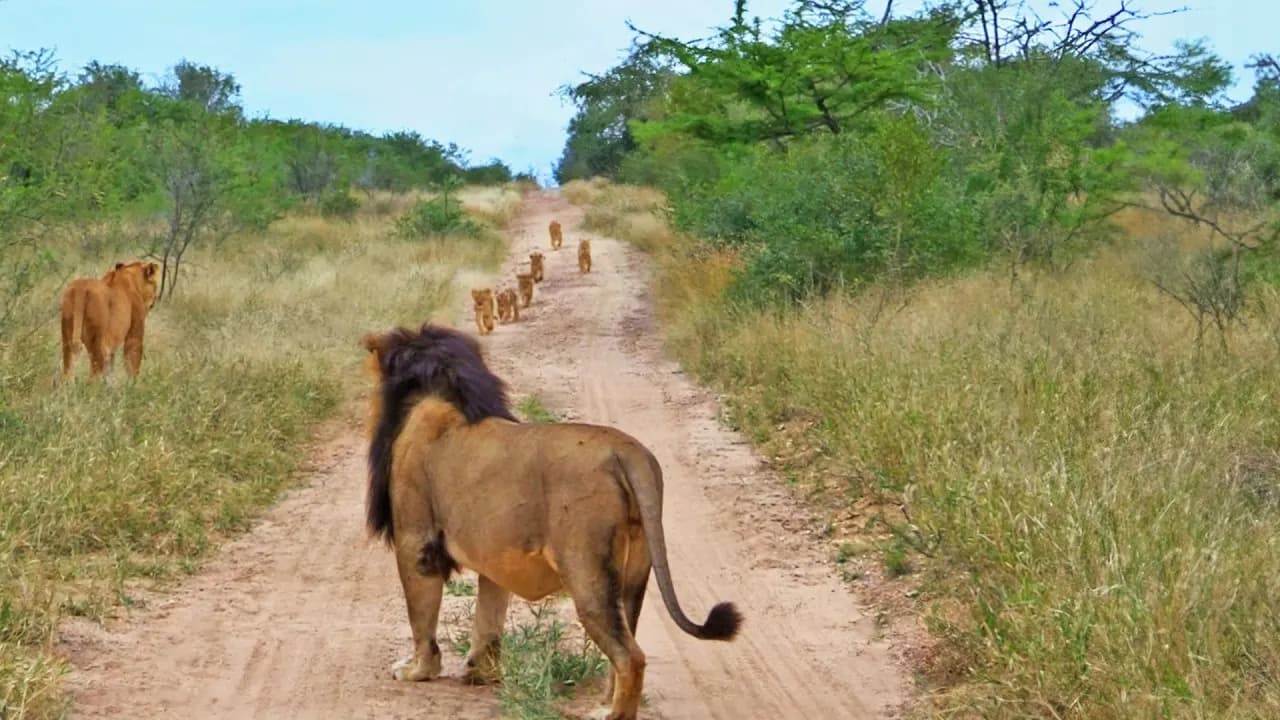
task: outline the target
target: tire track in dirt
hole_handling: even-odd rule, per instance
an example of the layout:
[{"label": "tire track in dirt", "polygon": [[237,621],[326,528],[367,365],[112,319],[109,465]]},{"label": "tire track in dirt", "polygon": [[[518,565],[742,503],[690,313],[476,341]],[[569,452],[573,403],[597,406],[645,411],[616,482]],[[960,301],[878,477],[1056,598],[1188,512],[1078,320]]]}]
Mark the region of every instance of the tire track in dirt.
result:
[{"label": "tire track in dirt", "polygon": [[[489,361],[517,395],[533,392],[568,418],[611,425],[633,434],[653,450],[665,472],[664,520],[674,581],[683,606],[697,620],[718,600],[736,601],[746,618],[743,633],[732,643],[698,641],[674,628],[651,581],[637,639],[649,658],[642,718],[887,718],[906,697],[908,683],[887,642],[877,639],[873,619],[855,601],[805,533],[814,524],[761,467],[744,438],[719,426],[715,398],[692,383],[660,350],[650,308],[647,262],[622,242],[592,235],[593,272],[579,275],[575,257],[582,212],[552,193],[532,194],[513,230],[512,251],[495,287],[514,285],[514,272],[534,249],[546,255],[547,277],[517,324],[503,325],[483,340]],[[499,718],[493,689],[461,685],[462,658],[446,648],[444,677],[431,683],[400,684],[389,678],[389,667],[412,647],[400,587],[390,552],[364,538],[365,449],[360,426],[349,420],[324,429],[319,436],[332,438],[313,453],[301,484],[245,534],[223,546],[204,568],[170,592],[134,592],[144,605],[103,627],[78,619],[62,623],[57,649],[74,667],[68,682],[76,718]],[[441,616],[441,641],[467,629],[460,623],[470,599],[446,597]],[[554,216],[565,226],[566,242],[560,252],[548,249],[547,225]],[[465,286],[458,289],[457,325],[471,329],[469,297]],[[573,703],[575,712],[598,705],[595,691]],[[515,601],[512,616],[528,613]]]}]

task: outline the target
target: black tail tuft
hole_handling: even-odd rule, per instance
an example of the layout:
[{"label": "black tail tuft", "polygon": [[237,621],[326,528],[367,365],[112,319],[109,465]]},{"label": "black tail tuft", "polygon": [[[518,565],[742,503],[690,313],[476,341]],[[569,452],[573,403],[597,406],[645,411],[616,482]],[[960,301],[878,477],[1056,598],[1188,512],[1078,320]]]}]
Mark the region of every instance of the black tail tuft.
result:
[{"label": "black tail tuft", "polygon": [[699,629],[697,636],[702,639],[731,641],[737,634],[742,623],[743,617],[732,602],[723,602],[714,606],[710,612],[705,622]]}]

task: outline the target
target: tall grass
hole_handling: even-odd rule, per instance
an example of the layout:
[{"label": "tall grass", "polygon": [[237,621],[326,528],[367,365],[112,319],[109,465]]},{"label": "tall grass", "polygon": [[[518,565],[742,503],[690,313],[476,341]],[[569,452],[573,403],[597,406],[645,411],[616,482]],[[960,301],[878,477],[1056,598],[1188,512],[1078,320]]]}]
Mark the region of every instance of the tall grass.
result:
[{"label": "tall grass", "polygon": [[[100,617],[115,605],[128,602],[131,579],[164,578],[193,567],[223,534],[241,529],[286,486],[316,423],[330,416],[359,390],[352,378],[361,333],[399,323],[419,323],[437,313],[451,295],[456,270],[495,264],[502,255],[502,239],[491,231],[482,238],[436,238],[426,247],[394,238],[390,218],[361,211],[352,222],[329,221],[316,216],[288,217],[261,234],[239,237],[195,253],[178,294],[153,310],[147,321],[146,350],[140,377],[128,383],[120,371],[109,387],[87,382],[83,353],[75,384],[57,385],[58,335],[55,318],[59,286],[52,282],[35,293],[48,307],[28,309],[32,318],[47,318],[22,344],[0,341],[0,640],[0,717],[50,718],[61,710],[55,682],[62,668],[44,655],[59,617],[70,614]],[[85,255],[81,274],[99,275],[115,255]]]},{"label": "tall grass", "polygon": [[[835,297],[782,311],[740,310],[720,300],[734,261],[668,235],[656,244],[665,322],[672,350],[702,378],[729,392],[734,420],[761,443],[799,423],[810,492],[827,504],[849,507],[868,498],[889,498],[909,508],[892,553],[905,570],[924,560],[922,608],[941,644],[926,670],[934,685],[921,716],[1004,718],[1264,718],[1280,716],[1280,459],[1280,384],[1274,314],[1255,313],[1247,327],[1233,331],[1227,352],[1196,350],[1190,319],[1143,280],[1142,255],[1125,242],[1058,275],[1013,284],[1000,272],[979,272],[957,279],[924,283],[900,297],[874,288],[854,297]],[[1130,218],[1126,230],[1141,236],[1152,219]],[[1277,306],[1275,291],[1261,291],[1256,308]],[[904,537],[913,556],[900,558]]]}]

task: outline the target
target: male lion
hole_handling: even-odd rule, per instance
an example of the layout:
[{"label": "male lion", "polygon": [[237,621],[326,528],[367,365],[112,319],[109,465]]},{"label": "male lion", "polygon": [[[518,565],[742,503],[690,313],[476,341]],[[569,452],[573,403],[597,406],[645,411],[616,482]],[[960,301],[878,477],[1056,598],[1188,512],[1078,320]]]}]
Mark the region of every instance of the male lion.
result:
[{"label": "male lion", "polygon": [[475,314],[475,321],[480,335],[486,335],[492,333],[494,325],[495,304],[492,289],[472,289],[473,307]]},{"label": "male lion", "polygon": [[523,307],[528,307],[532,301],[534,290],[534,282],[532,273],[517,273],[517,278],[520,297]]},{"label": "male lion", "polygon": [[552,220],[549,226],[550,240],[551,248],[555,250],[559,250],[563,242],[563,237],[561,225],[558,221]]},{"label": "male lion", "polygon": [[538,252],[530,253],[530,271],[536,284],[542,282],[544,278],[544,266],[543,261],[544,257],[542,253]]},{"label": "male lion", "polygon": [[82,344],[88,351],[91,366],[90,378],[100,378],[113,367],[115,354],[122,346],[127,374],[131,377],[138,375],[142,359],[145,320],[157,297],[160,265],[154,262],[118,263],[101,278],[80,278],[71,282],[63,292],[61,300],[62,371],[64,380],[71,378],[73,365]]},{"label": "male lion", "polygon": [[669,615],[684,632],[701,639],[732,640],[743,619],[732,603],[715,604],[702,626],[690,621],[679,605],[670,575],[662,522],[662,471],[654,455],[636,439],[612,427],[573,423],[520,424],[509,411],[504,382],[486,367],[477,340],[452,329],[425,323],[418,331],[403,328],[363,337],[368,366],[381,385],[370,401],[367,524],[372,534],[383,538],[394,550],[413,636],[414,654],[392,666],[394,679],[425,681],[441,674],[441,653],[435,637],[443,587],[452,572],[465,567],[480,575],[466,678],[474,682],[496,679],[502,630],[511,593],[531,601],[567,589],[586,633],[610,660],[610,720],[636,719],[646,660],[634,637],[651,568]]},{"label": "male lion", "polygon": [[580,241],[578,248],[578,265],[581,273],[586,273],[591,271],[591,259],[590,240],[585,238]]}]

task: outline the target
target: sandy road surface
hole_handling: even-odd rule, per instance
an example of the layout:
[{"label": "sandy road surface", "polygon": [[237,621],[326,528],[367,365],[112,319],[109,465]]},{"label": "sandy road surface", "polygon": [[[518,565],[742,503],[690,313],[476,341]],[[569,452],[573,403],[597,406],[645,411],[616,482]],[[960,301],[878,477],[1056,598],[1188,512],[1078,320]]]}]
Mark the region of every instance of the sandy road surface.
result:
[{"label": "sandy road surface", "polygon": [[[592,234],[593,272],[580,276],[575,262],[581,212],[554,194],[532,195],[512,231],[511,256],[498,279],[499,286],[514,285],[514,270],[535,248],[546,255],[547,275],[519,324],[503,325],[485,340],[491,362],[516,395],[533,392],[568,418],[616,426],[646,442],[663,466],[666,479],[665,523],[675,587],[687,612],[698,621],[717,600],[733,600],[745,615],[744,631],[732,644],[696,640],[676,630],[651,583],[637,639],[649,658],[642,718],[887,718],[907,694],[905,675],[871,621],[803,532],[812,525],[775,481],[763,473],[745,440],[717,424],[715,399],[692,383],[660,352],[647,295],[647,269],[640,254],[620,242]],[[365,539],[363,518],[364,452],[359,428],[351,423],[330,431],[335,439],[315,452],[304,484],[174,593],[146,595],[146,606],[105,629],[79,621],[63,626],[59,648],[73,663],[74,718],[498,718],[492,688],[471,688],[460,684],[461,658],[446,650],[445,679],[406,685],[389,680],[388,668],[396,657],[410,651],[409,631],[391,555]],[[440,636],[457,632],[463,599],[447,597]],[[566,242],[560,252],[549,249],[545,229],[554,216],[565,226]],[[471,321],[465,286],[458,302],[459,324]]]}]

